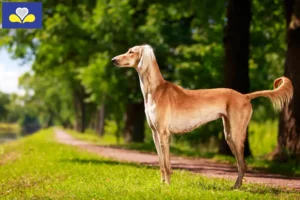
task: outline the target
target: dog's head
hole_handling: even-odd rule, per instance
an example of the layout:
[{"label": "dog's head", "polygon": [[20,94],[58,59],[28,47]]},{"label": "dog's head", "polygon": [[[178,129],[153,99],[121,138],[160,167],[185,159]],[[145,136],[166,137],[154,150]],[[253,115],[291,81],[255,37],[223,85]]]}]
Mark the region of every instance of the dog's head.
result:
[{"label": "dog's head", "polygon": [[148,45],[141,45],[139,46],[135,46],[131,48],[125,53],[112,58],[112,61],[116,66],[121,67],[133,67],[137,69],[137,70],[141,72],[145,71],[155,60],[155,58],[154,53],[152,47]]}]

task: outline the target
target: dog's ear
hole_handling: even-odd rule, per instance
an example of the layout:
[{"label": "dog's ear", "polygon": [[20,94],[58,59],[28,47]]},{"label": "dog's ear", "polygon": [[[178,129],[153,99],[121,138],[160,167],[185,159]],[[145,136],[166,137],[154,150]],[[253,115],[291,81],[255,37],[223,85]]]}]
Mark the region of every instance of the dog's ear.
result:
[{"label": "dog's ear", "polygon": [[141,47],[140,50],[140,60],[138,65],[138,69],[140,69],[142,67],[144,58],[144,53],[143,55],[144,51],[144,47]]},{"label": "dog's ear", "polygon": [[150,67],[153,62],[153,61],[155,58],[155,56],[152,48],[150,47],[152,46],[147,45],[143,45],[141,49],[140,60],[138,66],[138,70],[142,72],[146,70],[149,66]]}]

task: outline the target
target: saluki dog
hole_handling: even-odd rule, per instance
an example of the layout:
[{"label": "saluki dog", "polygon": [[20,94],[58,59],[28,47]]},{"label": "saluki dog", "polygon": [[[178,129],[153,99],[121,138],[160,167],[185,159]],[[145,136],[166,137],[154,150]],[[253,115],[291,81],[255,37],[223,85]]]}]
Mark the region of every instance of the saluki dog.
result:
[{"label": "saluki dog", "polygon": [[123,67],[132,67],[136,69],[139,76],[141,89],[143,94],[147,121],[152,131],[153,138],[158,155],[161,175],[161,181],[170,185],[170,176],[172,172],[170,162],[169,143],[171,134],[180,134],[188,132],[208,122],[221,118],[223,121],[225,138],[237,162],[238,172],[238,176],[235,183],[234,188],[240,188],[246,168],[244,157],[244,142],[246,135],[246,129],[250,120],[252,113],[251,99],[262,96],[270,99],[276,108],[280,109],[289,102],[293,94],[293,87],[291,81],[285,77],[280,77],[274,81],[274,90],[267,90],[259,91],[247,94],[243,94],[231,89],[222,88],[210,89],[188,90],[164,80],[160,72],[152,47],[148,45],[143,45],[130,48],[125,54],[119,55],[113,58],[112,61],[116,66]]}]

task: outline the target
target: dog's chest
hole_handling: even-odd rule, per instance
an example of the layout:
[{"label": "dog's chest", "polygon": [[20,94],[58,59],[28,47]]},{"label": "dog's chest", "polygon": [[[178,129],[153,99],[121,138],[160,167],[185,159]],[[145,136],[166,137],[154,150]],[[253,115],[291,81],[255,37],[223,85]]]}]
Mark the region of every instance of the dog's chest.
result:
[{"label": "dog's chest", "polygon": [[156,125],[157,117],[156,107],[156,103],[155,103],[151,94],[147,94],[146,99],[147,97],[145,105],[145,111],[148,123],[150,127]]}]

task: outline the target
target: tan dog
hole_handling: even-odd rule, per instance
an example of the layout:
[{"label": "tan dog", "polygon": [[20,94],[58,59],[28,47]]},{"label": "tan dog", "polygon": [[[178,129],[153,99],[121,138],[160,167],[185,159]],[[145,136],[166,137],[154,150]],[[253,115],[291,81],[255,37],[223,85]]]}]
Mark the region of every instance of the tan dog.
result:
[{"label": "tan dog", "polygon": [[210,121],[222,118],[224,126],[224,132],[226,140],[237,161],[238,171],[238,177],[233,188],[237,188],[241,186],[243,177],[246,169],[244,158],[244,142],[246,135],[246,129],[250,120],[252,112],[251,99],[261,96],[268,97],[276,107],[281,108],[285,104],[289,102],[292,97],[293,91],[293,87],[290,80],[285,77],[278,78],[274,82],[274,90],[267,90],[246,94],[242,94],[234,90],[222,88],[214,89],[186,90],[165,80],[164,80],[161,74],[152,48],[148,44],[131,48],[124,54],[117,56],[112,59],[113,63],[118,66],[128,67],[132,67],[136,69],[139,75],[141,88],[144,98],[146,118],[151,129],[155,145],[158,153],[162,182],[170,184],[170,178],[171,170],[169,148],[169,139],[171,134],[178,134],[188,132]]}]

